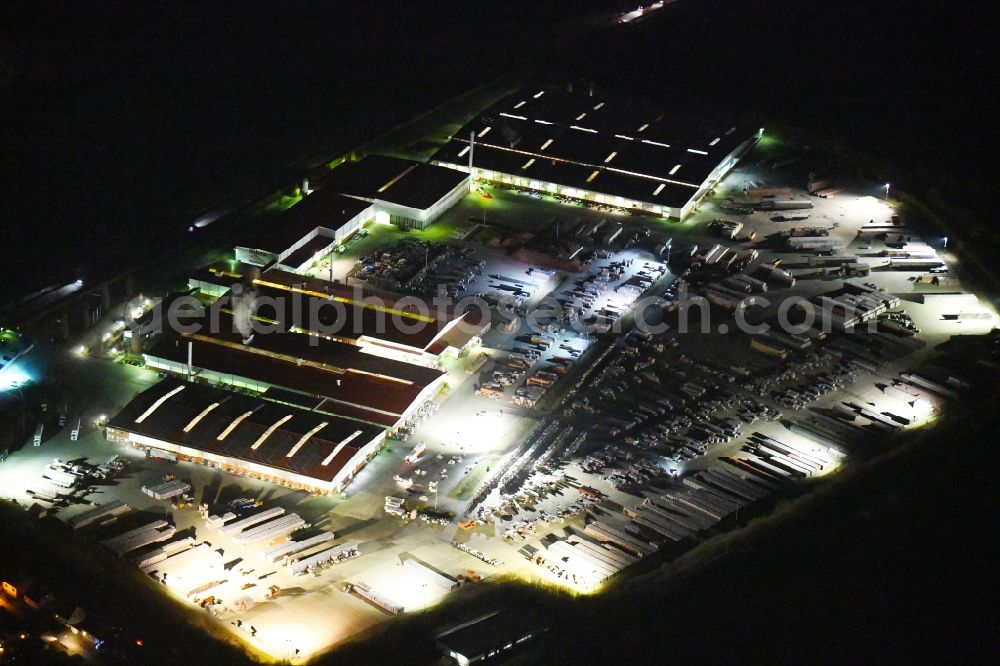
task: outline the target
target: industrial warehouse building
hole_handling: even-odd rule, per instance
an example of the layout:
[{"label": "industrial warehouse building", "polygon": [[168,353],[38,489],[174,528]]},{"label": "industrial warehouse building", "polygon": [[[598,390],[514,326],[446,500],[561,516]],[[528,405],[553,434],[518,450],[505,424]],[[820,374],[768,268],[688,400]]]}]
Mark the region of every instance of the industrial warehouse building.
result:
[{"label": "industrial warehouse building", "polygon": [[111,441],[149,450],[156,455],[167,454],[234,473],[316,493],[339,492],[379,450],[384,442],[385,428],[349,419],[335,417],[195,383],[166,378],[137,396],[109,421],[105,435]]},{"label": "industrial warehouse building", "polygon": [[606,95],[590,95],[555,89],[539,89],[511,94],[489,108],[461,129],[431,160],[436,164],[470,172],[476,180],[492,181],[683,220],[695,206],[759,139],[763,130],[750,132],[730,123],[715,127],[703,117],[689,118],[675,112],[663,112],[637,102]]},{"label": "industrial warehouse building", "polygon": [[469,192],[469,173],[424,163],[376,155],[354,162],[343,162],[311,192],[261,229],[241,240],[234,250],[237,261],[266,268],[276,268],[298,273],[305,270],[368,222],[390,223],[405,228],[424,229]]},{"label": "industrial warehouse building", "polygon": [[357,162],[346,162],[333,171],[331,188],[342,194],[374,204],[376,222],[387,222],[405,228],[424,229],[469,192],[469,172],[445,167],[384,156],[374,155]]},{"label": "industrial warehouse building", "polygon": [[235,249],[236,259],[241,262],[262,266],[273,266],[295,272],[301,271],[318,259],[332,251],[333,247],[374,217],[375,213],[372,204],[339,194],[329,189],[323,189],[306,196],[281,215],[261,233],[252,238],[243,240]]},{"label": "industrial warehouse building", "polygon": [[391,428],[402,422],[441,387],[445,374],[439,370],[366,353],[357,346],[292,332],[277,332],[256,336],[251,343],[243,343],[240,336],[232,332],[231,322],[222,317],[220,331],[211,331],[209,326],[201,327],[203,332],[187,334],[165,333],[155,340],[143,354],[147,366],[212,384],[250,390],[272,399],[333,415],[356,419]]},{"label": "industrial warehouse building", "polygon": [[469,173],[424,163],[376,155],[354,162],[343,162],[312,191],[260,230],[241,240],[235,249],[237,261],[267,268],[271,267],[299,273],[329,253],[346,238],[369,222],[389,223],[406,228],[424,229],[469,192]]},{"label": "industrial warehouse building", "polygon": [[301,313],[318,312],[318,319],[312,323],[307,315],[296,319],[294,311],[260,313],[274,318],[282,329],[309,333],[359,347],[368,354],[436,368],[443,354],[456,353],[477,342],[490,326],[489,318],[478,312],[456,313],[426,306],[422,313],[416,306],[417,299],[366,287],[350,287],[277,269],[262,272],[258,266],[215,264],[199,270],[189,280],[189,287],[212,297],[226,296],[236,283],[253,289],[261,296],[273,299],[286,298],[293,294],[300,299]]},{"label": "industrial warehouse building", "polygon": [[[439,367],[443,356],[455,354],[476,343],[489,327],[489,318],[480,313],[414,307],[420,302],[368,288],[348,287],[276,269],[264,272],[260,267],[239,263],[210,265],[194,274],[188,284],[214,302],[201,314],[183,317],[183,332],[167,325],[143,347],[146,366],[209,384],[253,391],[265,398],[335,416],[354,419],[388,428],[399,427],[443,386],[446,375]],[[226,297],[236,284],[258,295],[253,317],[269,329],[246,337],[235,323],[234,304]],[[162,303],[153,315],[163,318]]]}]

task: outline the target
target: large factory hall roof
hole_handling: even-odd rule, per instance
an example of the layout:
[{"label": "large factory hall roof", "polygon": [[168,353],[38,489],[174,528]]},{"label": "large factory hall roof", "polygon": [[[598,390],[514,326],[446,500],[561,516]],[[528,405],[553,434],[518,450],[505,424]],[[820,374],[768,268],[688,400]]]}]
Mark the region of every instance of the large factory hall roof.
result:
[{"label": "large factory hall roof", "polygon": [[427,210],[469,178],[467,173],[435,165],[373,154],[357,162],[347,162],[334,169],[328,187],[343,194],[370,200],[379,200],[418,210]]},{"label": "large factory hall roof", "polygon": [[289,304],[283,314],[264,307],[258,315],[278,320],[284,328],[295,326],[310,331],[309,312],[317,312],[317,320],[324,330],[339,338],[353,340],[364,337],[418,350],[431,350],[451,323],[461,317],[463,321],[463,330],[478,332],[476,328],[486,322],[475,312],[460,313],[428,305],[425,313],[417,310],[411,297],[404,301],[400,295],[363,286],[347,286],[275,269],[264,272],[255,267],[238,264],[232,269],[223,265],[213,265],[200,270],[193,276],[195,280],[228,288],[238,283],[254,287],[262,296],[287,299],[294,294],[301,298],[302,321],[293,321],[294,310]]},{"label": "large factory hall roof", "polygon": [[[192,366],[224,376],[242,377],[260,383],[283,388],[304,396],[327,401],[325,409],[342,416],[360,419],[392,427],[428,386],[442,375],[439,371],[381,358],[360,352],[356,355],[333,352],[328,344],[314,354],[307,354],[305,343],[289,339],[306,335],[290,333],[259,334],[247,345],[218,336],[197,333],[186,336],[161,336],[147,352],[148,356],[162,359],[184,366],[188,359],[188,342],[192,343]],[[354,361],[366,370],[336,362]]]},{"label": "large factory hall roof", "polygon": [[172,379],[165,379],[137,396],[109,421],[109,427],[206,452],[255,463],[328,482],[332,481],[359,449],[371,442],[384,431],[380,427],[312,412],[199,384]]},{"label": "large factory hall roof", "polygon": [[318,227],[323,227],[335,231],[370,207],[371,203],[342,195],[329,188],[325,188],[313,192],[276,217],[267,219],[266,225],[248,237],[239,239],[241,245],[279,254],[287,249]]},{"label": "large factory hall roof", "polygon": [[716,167],[753,133],[730,123],[714,124],[701,117],[695,118],[681,113],[660,111],[640,102],[606,95],[591,96],[554,89],[525,90],[506,97],[470,121],[433,157],[434,161],[463,165],[467,164],[470,133],[475,132],[474,167],[650,203],[679,207],[691,199]]}]

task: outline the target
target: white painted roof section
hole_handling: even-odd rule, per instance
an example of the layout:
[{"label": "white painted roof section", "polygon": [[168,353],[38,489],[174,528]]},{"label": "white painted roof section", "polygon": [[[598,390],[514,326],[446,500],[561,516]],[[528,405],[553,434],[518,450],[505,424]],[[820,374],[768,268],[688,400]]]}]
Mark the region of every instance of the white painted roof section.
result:
[{"label": "white painted roof section", "polygon": [[720,142],[721,141],[721,137],[716,137],[716,138],[712,140],[709,144],[709,146],[714,146]]},{"label": "white painted roof section", "polygon": [[510,118],[522,120],[527,120],[527,117],[518,115],[510,114],[504,112],[500,112],[498,115]]},{"label": "white painted roof section", "polygon": [[340,442],[322,463],[323,467],[329,465],[341,451],[345,446],[357,437],[362,434],[362,431],[358,430]]},{"label": "white painted roof section", "polygon": [[217,440],[221,441],[225,439],[239,424],[253,413],[252,410],[244,413],[232,421],[220,434],[217,438]]},{"label": "white painted roof section", "polygon": [[522,170],[528,168],[535,162],[535,158],[531,158],[522,166]]},{"label": "white painted roof section", "polygon": [[607,163],[611,162],[615,157],[617,155],[617,151],[613,151],[605,158],[604,162]]},{"label": "white painted roof section", "polygon": [[688,147],[687,152],[695,154],[704,155],[708,155],[708,152],[696,149],[689,148]]},{"label": "white painted roof section", "polygon": [[651,140],[643,139],[641,143],[667,148],[671,146],[668,144]]},{"label": "white painted roof section", "polygon": [[467,154],[471,149],[471,145],[467,145],[459,152],[458,156],[461,157]]},{"label": "white painted roof section", "polygon": [[487,126],[477,134],[478,137],[481,138],[487,134],[491,129],[491,126]]},{"label": "white painted roof section", "polygon": [[583,112],[576,117],[575,120],[578,121],[582,120],[588,114],[585,112]]},{"label": "white painted roof section", "polygon": [[301,437],[288,453],[286,457],[291,458],[295,455],[308,440],[329,424],[327,421],[324,421],[318,425]]},{"label": "white painted roof section", "polygon": [[185,387],[184,385],[180,385],[155,401],[148,409],[135,419],[135,423],[141,423],[152,414],[168,400],[175,395],[182,391]]},{"label": "white painted roof section", "polygon": [[670,170],[669,175],[673,175],[677,173],[677,171],[681,168],[682,164],[677,164]]},{"label": "white painted roof section", "polygon": [[553,143],[553,139],[548,139],[541,145],[540,150],[544,150],[550,145]]},{"label": "white painted roof section", "polygon": [[189,432],[210,412],[222,403],[216,402],[206,407],[206,408],[189,422],[183,429],[185,433]]},{"label": "white painted roof section", "polygon": [[573,125],[570,128],[580,131],[591,133],[597,133],[597,130],[589,128]]},{"label": "white painted roof section", "polygon": [[250,448],[254,450],[258,449],[268,437],[276,431],[279,427],[292,418],[293,414],[288,414],[283,417],[270,426],[255,442]]},{"label": "white painted roof section", "polygon": [[599,174],[599,170],[594,170],[588,177],[586,180],[588,183],[593,181]]},{"label": "white painted roof section", "polygon": [[543,95],[545,91],[543,90],[541,91],[540,91],[532,97],[536,99],[539,98]]},{"label": "white painted roof section", "polygon": [[644,123],[644,124],[640,126],[637,130],[637,132],[642,132],[646,130],[649,126],[649,123]]},{"label": "white painted roof section", "polygon": [[599,103],[593,107],[594,110],[598,110],[604,106],[605,104],[605,102],[601,102]]},{"label": "white painted roof section", "polygon": [[654,191],[653,194],[655,196],[659,195],[659,194],[665,187],[666,183],[660,183]]},{"label": "white painted roof section", "polygon": [[513,107],[515,109],[517,109],[523,106],[527,103],[526,100],[522,100]]}]

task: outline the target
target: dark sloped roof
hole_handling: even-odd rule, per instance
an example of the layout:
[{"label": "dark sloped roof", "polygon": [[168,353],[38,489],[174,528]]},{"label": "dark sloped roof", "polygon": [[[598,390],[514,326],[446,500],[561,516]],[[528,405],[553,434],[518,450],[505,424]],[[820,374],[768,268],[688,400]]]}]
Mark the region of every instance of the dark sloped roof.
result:
[{"label": "dark sloped roof", "polygon": [[[213,336],[198,334],[194,337],[161,336],[147,352],[149,356],[163,358],[182,365],[187,362],[187,343],[191,341],[194,366],[225,375],[233,375],[280,387],[309,396],[328,399],[333,403],[380,413],[393,422],[412,405],[422,391],[442,374],[435,370],[380,358],[361,352],[354,358],[371,357],[369,368],[386,371],[381,373],[355,368],[349,364],[337,365],[319,360],[306,359],[300,364],[295,356],[284,355],[268,349],[268,335],[260,335],[260,342],[256,336],[252,345],[233,344]],[[412,379],[389,375],[388,371],[407,376]],[[321,352],[316,358],[324,358]]]},{"label": "dark sloped roof", "polygon": [[289,359],[300,359],[325,365],[334,368],[352,369],[364,374],[405,381],[423,388],[437,380],[443,373],[435,369],[363,352],[358,346],[297,332],[277,332],[256,334],[249,345],[243,345],[240,334],[234,332],[232,316],[225,313],[218,313],[218,330],[209,330],[207,324],[199,334],[248,352],[259,351]]},{"label": "dark sloped roof", "polygon": [[[333,480],[358,450],[383,433],[382,427],[304,410],[208,386],[171,379],[165,379],[137,396],[109,421],[110,427],[207,452],[239,459],[329,482]],[[335,456],[324,466],[323,462],[335,452]]]},{"label": "dark sloped roof", "polygon": [[283,259],[279,264],[292,268],[297,268],[313,258],[317,254],[327,249],[335,242],[334,238],[324,235],[318,235],[309,241]]},{"label": "dark sloped roof", "polygon": [[449,168],[374,154],[358,162],[347,162],[334,169],[331,187],[342,194],[372,200],[379,200],[421,210],[428,209],[468,179],[468,174]]},{"label": "dark sloped roof", "polygon": [[326,188],[312,193],[272,220],[256,235],[240,240],[240,245],[279,254],[297,242],[319,226],[334,231],[370,207],[370,203],[342,195],[331,189]]}]

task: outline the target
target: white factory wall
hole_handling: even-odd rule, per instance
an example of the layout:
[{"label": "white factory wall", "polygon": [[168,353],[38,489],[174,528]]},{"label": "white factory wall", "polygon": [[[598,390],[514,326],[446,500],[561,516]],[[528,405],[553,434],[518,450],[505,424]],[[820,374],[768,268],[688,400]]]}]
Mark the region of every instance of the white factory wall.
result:
[{"label": "white factory wall", "polygon": [[[588,202],[615,206],[628,209],[639,208],[647,212],[666,217],[680,217],[681,211],[677,208],[654,203],[639,201],[594,191],[571,187],[491,170],[474,167],[474,175],[476,180],[513,185],[549,194],[557,194]],[[434,162],[442,166],[467,172],[469,167],[445,162]]]}]

